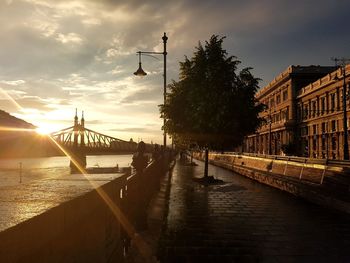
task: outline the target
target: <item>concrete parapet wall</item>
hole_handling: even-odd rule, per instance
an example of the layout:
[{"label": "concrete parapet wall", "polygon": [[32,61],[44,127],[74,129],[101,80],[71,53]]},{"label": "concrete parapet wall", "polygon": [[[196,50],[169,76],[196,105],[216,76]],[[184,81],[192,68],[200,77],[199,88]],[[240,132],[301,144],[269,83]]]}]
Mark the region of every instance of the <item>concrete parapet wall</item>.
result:
[{"label": "concrete parapet wall", "polygon": [[61,262],[69,263],[78,262],[92,262],[96,263],[123,262],[128,248],[135,233],[147,227],[145,221],[145,212],[152,197],[159,188],[161,176],[165,174],[171,158],[160,158],[159,160],[150,164],[142,174],[111,174],[73,175],[63,178],[41,181],[4,190],[0,196],[0,244],[0,263],[9,263],[36,262],[34,263]]},{"label": "concrete parapet wall", "polygon": [[[324,176],[334,175],[335,169],[322,164],[306,162],[303,163],[290,160],[281,160],[275,159],[241,155],[227,154],[210,153],[208,158],[212,161],[216,161],[226,165],[224,166],[235,166],[251,168],[261,171],[268,172],[281,175],[288,176],[315,183],[321,183]],[[197,153],[196,155],[203,159],[202,153]]]},{"label": "concrete parapet wall", "polygon": [[[4,263],[7,262],[111,262],[114,260],[121,259],[123,255],[120,223],[100,196],[95,189],[90,192],[55,207],[45,212],[6,230],[0,233],[0,262]],[[116,205],[120,204],[121,200],[117,191],[123,184],[123,177],[114,180],[100,188]]]},{"label": "concrete parapet wall", "polygon": [[[279,160],[268,159],[239,155],[213,153],[208,155],[210,163],[233,171],[257,181],[270,186],[287,192],[317,204],[330,208],[339,210],[350,214],[350,203],[347,199],[339,198],[337,194],[324,187],[321,183],[323,177],[329,176],[333,176],[336,169],[331,168],[327,170],[328,166],[317,164],[298,163]],[[204,153],[194,153],[195,158],[202,160],[204,159]],[[348,197],[348,193],[344,194]]]}]

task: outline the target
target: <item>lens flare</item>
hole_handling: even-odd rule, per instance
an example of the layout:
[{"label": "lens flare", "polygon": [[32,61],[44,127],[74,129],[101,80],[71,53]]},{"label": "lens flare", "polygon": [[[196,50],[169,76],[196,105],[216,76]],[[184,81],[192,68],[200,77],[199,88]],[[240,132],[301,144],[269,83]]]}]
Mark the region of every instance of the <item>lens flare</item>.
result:
[{"label": "lens flare", "polygon": [[120,223],[127,233],[130,238],[134,237],[135,245],[142,255],[146,258],[148,253],[152,250],[147,243],[139,236],[134,236],[136,232],[135,228],[128,220],[121,209],[117,206],[106,192],[87,176],[87,172],[85,168],[81,166],[77,160],[65,149],[55,140],[50,136],[48,136],[51,140],[73,163],[78,169],[81,173],[93,187],[112,212],[115,217]]},{"label": "lens flare", "polygon": [[4,126],[0,126],[0,131],[18,132],[34,132],[35,130],[36,129],[22,128],[10,127]]}]

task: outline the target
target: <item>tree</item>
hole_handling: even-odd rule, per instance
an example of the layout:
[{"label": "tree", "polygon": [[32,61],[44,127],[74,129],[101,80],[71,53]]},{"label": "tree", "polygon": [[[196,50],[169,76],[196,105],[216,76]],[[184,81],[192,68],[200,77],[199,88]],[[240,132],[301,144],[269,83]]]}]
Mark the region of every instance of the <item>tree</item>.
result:
[{"label": "tree", "polygon": [[207,177],[207,166],[208,148],[220,150],[232,149],[241,143],[244,136],[255,131],[260,124],[261,120],[257,115],[264,107],[253,97],[258,89],[258,80],[250,72],[251,68],[244,68],[236,75],[237,67],[240,63],[235,56],[229,56],[222,46],[224,37],[213,35],[203,48],[200,42],[192,58],[185,57],[184,61],[180,63],[179,81],[174,81],[170,84],[165,106],[161,105],[160,112],[167,120],[164,128],[173,138],[177,146],[181,145],[186,146],[194,143],[206,149],[206,162],[205,177]]}]

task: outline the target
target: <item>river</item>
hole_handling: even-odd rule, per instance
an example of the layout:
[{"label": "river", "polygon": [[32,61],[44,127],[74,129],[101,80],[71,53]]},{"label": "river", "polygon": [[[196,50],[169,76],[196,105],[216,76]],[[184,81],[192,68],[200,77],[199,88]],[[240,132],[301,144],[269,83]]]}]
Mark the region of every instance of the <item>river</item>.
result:
[{"label": "river", "polygon": [[[27,158],[0,159],[0,188],[5,187],[32,182],[34,180],[49,178],[56,178],[70,173],[69,162],[70,164],[69,157],[58,156],[60,157]],[[126,155],[109,155],[87,156],[87,167],[114,167],[118,164],[119,167],[129,167],[132,160],[132,155],[128,154]],[[22,165],[22,171],[20,168]]]}]

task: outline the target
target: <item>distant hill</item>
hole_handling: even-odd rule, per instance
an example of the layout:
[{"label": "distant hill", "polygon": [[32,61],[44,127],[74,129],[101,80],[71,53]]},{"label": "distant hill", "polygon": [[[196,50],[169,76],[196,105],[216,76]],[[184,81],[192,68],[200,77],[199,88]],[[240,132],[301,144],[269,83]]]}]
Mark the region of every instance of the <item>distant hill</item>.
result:
[{"label": "distant hill", "polygon": [[[0,158],[36,157],[47,156],[61,155],[61,152],[57,148],[47,136],[40,135],[33,130],[37,127],[36,126],[23,120],[13,116],[6,112],[0,109]],[[27,131],[22,129],[30,129]],[[15,128],[13,129],[5,129],[8,128]]]},{"label": "distant hill", "polygon": [[0,126],[22,128],[35,129],[36,127],[34,125],[23,120],[13,116],[6,112],[2,110],[0,110]]}]

